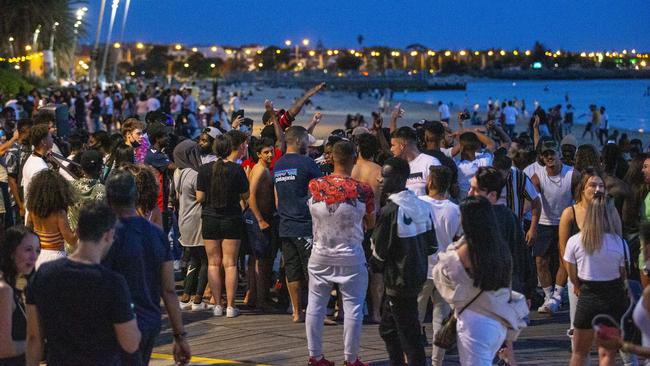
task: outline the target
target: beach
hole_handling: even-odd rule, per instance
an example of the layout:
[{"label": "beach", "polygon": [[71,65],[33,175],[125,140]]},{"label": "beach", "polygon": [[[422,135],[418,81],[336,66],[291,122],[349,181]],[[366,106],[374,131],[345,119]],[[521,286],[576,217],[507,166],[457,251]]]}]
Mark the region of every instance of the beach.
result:
[{"label": "beach", "polygon": [[[314,135],[318,138],[326,138],[332,130],[344,127],[347,114],[354,115],[358,113],[363,115],[368,124],[372,124],[371,111],[378,111],[379,100],[364,94],[363,98],[359,99],[356,93],[341,91],[330,91],[326,90],[318,93],[312,100],[312,106],[306,106],[296,118],[294,124],[307,126],[315,112],[321,112],[323,117],[321,122],[314,131]],[[273,88],[262,86],[244,85],[236,89],[243,91],[245,96],[250,89],[253,94],[242,101],[242,107],[245,111],[246,116],[255,120],[254,129],[257,135],[262,127],[261,120],[264,109],[263,105],[265,99],[271,99],[275,107],[287,109],[292,105],[294,99],[302,95],[303,90],[295,88]],[[424,102],[401,100],[394,98],[388,111],[383,115],[385,128],[389,125],[390,111],[396,103],[400,103],[405,112],[404,117],[398,121],[398,126],[410,126],[414,123],[423,119],[432,120],[438,119],[437,105]],[[647,133],[640,133],[638,129],[630,129],[614,127],[610,127],[610,135],[616,128],[621,134],[627,132],[629,139],[640,138],[647,145]],[[591,142],[588,135],[583,140],[582,135],[584,126],[578,123],[573,126],[573,133],[579,144],[590,143],[598,144],[595,137]],[[515,130],[517,133],[527,131],[528,125],[528,119],[520,116]],[[458,128],[456,116],[460,109],[461,105],[455,105],[450,108],[452,113],[451,126],[452,130]],[[464,126],[468,128],[474,127],[467,121]],[[482,113],[482,120],[486,118],[485,113]],[[496,90],[494,95],[500,95]],[[531,102],[529,110],[533,107]],[[557,97],[563,97],[563,93]],[[575,111],[579,115],[581,111]],[[395,96],[400,97],[401,93]]]}]

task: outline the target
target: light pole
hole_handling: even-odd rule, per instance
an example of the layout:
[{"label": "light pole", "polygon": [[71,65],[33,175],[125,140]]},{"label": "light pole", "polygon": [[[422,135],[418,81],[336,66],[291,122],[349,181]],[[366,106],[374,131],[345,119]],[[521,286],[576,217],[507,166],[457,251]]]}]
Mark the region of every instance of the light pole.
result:
[{"label": "light pole", "polygon": [[74,24],[74,36],[70,60],[71,58],[71,63],[69,71],[69,75],[71,80],[75,80],[75,66],[76,68],[75,57],[76,49],[78,38],[78,28],[82,25],[82,21],[84,16],[88,9],[87,7],[77,9],[76,16],[77,21]]},{"label": "light pole", "polygon": [[107,36],[100,70],[100,78],[105,80],[105,74],[104,76],[106,66],[109,48],[111,40],[112,32],[117,9],[119,5],[119,0],[113,0],[111,7],[111,14]]},{"label": "light pole", "polygon": [[[122,43],[123,39],[124,32],[127,19],[130,5],[130,0],[126,0],[124,15],[122,21],[120,36],[118,42],[120,44]],[[118,51],[116,56],[115,61],[113,65],[111,76],[111,80],[115,81],[116,79],[116,75],[118,63],[121,59],[122,51]]]},{"label": "light pole", "polygon": [[96,63],[98,55],[99,42],[103,20],[104,13],[106,2],[106,0],[102,0],[101,2],[99,19],[98,21],[97,30],[94,47],[92,52],[90,61],[91,61],[89,76],[89,81],[90,87],[93,87],[96,81]]},{"label": "light pole", "polygon": [[44,61],[46,78],[52,79],[56,79],[55,64],[54,54],[53,50],[54,42],[54,38],[56,30],[60,22],[56,22],[52,25],[49,42],[49,47],[44,53]]},{"label": "light pole", "polygon": [[10,36],[8,40],[9,40],[11,55],[13,57],[15,57],[14,42],[14,37],[12,36]]}]

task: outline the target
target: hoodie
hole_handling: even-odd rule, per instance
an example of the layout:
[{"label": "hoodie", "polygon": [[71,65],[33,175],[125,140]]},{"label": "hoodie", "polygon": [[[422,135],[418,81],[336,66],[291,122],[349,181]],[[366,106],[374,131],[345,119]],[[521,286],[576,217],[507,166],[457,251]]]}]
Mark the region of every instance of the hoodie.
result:
[{"label": "hoodie", "polygon": [[428,256],[435,253],[437,249],[437,242],[433,225],[433,219],[434,215],[430,206],[425,202],[421,200],[409,189],[388,196],[388,201],[381,211],[372,238],[373,255],[371,259],[371,267],[377,272],[382,272],[387,295],[392,296],[417,296],[427,278],[428,262]]}]

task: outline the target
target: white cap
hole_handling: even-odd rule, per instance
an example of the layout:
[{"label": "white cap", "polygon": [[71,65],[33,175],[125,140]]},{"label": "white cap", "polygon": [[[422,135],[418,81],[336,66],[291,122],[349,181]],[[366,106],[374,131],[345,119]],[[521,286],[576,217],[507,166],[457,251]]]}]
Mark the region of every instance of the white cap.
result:
[{"label": "white cap", "polygon": [[324,140],[320,139],[316,139],[313,135],[309,134],[308,135],[308,146],[313,147],[318,147],[323,146],[324,142]]}]

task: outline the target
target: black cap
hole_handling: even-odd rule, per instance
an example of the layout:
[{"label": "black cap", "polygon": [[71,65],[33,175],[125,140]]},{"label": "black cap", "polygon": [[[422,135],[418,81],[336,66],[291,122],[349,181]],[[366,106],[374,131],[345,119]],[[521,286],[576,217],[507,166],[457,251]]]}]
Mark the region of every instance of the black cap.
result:
[{"label": "black cap", "polygon": [[540,143],[540,151],[542,154],[547,151],[556,151],[558,150],[558,146],[555,140],[546,140],[541,142]]},{"label": "black cap", "polygon": [[102,155],[99,151],[95,150],[88,150],[83,152],[80,159],[80,164],[83,171],[89,172],[93,172],[101,169],[103,164]]}]

